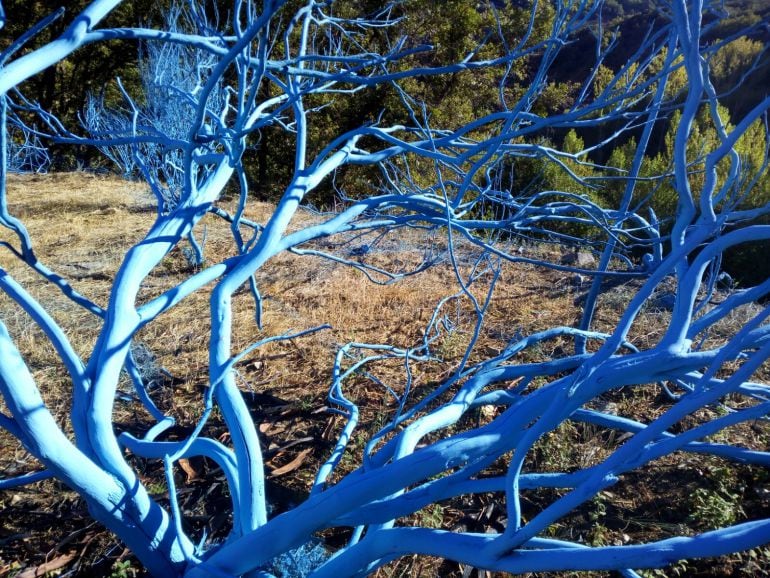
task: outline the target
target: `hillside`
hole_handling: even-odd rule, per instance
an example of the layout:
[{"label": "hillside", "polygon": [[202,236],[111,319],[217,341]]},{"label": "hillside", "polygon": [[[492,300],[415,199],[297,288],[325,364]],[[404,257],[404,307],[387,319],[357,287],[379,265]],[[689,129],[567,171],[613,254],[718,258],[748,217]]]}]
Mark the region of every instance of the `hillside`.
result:
[{"label": "hillside", "polygon": [[[242,362],[239,381],[259,430],[266,453],[270,501],[278,512],[307,495],[314,471],[329,452],[341,421],[327,410],[332,361],[340,346],[351,341],[409,346],[421,340],[436,301],[453,293],[453,270],[446,261],[420,276],[391,285],[374,286],[358,271],[322,260],[284,254],[259,273],[265,302],[264,333],[273,335],[330,322],[333,327],[290,343],[275,342],[259,349]],[[677,453],[636,472],[553,527],[554,537],[577,538],[594,545],[653,539],[770,514],[770,482],[765,471],[745,465],[726,468],[718,458]],[[10,183],[10,210],[26,219],[41,258],[74,281],[75,289],[103,304],[122,254],[154,218],[153,207],[141,185],[78,173],[14,177]],[[58,568],[69,576],[134,576],[138,567],[130,555],[105,531],[91,522],[82,501],[56,483],[45,482],[1,494],[0,574],[30,577],[35,570]],[[137,346],[156,404],[178,420],[167,439],[185,435],[200,411],[200,394],[207,380],[205,326],[208,294],[204,292],[138,336]],[[557,325],[577,323],[586,287],[575,285],[568,274],[517,264],[504,266],[476,351],[484,356],[499,354],[516,331],[529,334]],[[598,461],[624,440],[590,424],[569,421],[537,443],[526,466],[541,471],[569,471]],[[222,473],[209,460],[198,458],[182,462],[176,486],[187,518],[216,538],[228,525]],[[37,328],[15,310],[7,297],[0,295],[0,315],[10,326],[51,407],[67,408],[70,395],[65,372]],[[89,350],[100,324],[96,318],[73,305],[2,253],[0,264],[30,286],[41,302],[50,307],[79,350]],[[416,522],[481,532],[501,527],[505,514],[492,500],[481,496],[448,501],[416,514]],[[429,387],[456,366],[473,325],[471,310],[460,303],[446,311],[455,327],[435,344],[441,359],[412,368],[415,394]],[[602,395],[603,410],[647,422],[671,405],[658,384]],[[679,564],[674,570],[690,576],[754,576],[770,571],[770,550],[758,550],[749,554]],[[387,392],[363,375],[352,383],[348,393],[361,406],[363,428],[355,437],[359,445],[395,409]],[[404,559],[378,575],[461,577],[471,570],[438,559]],[[115,421],[117,429],[141,434],[152,423],[124,380],[116,407]],[[611,328],[635,291],[635,282],[608,286],[601,297],[597,330]],[[176,249],[151,275],[143,291],[150,297],[188,273],[190,266],[182,251]],[[663,297],[645,310],[630,339],[639,346],[655,341],[669,316]],[[423,239],[412,235],[396,245],[383,245],[373,257],[380,266],[404,266],[418,258]],[[8,475],[37,469],[36,462],[5,433],[0,438],[0,467]],[[239,295],[235,344],[247,344],[258,335],[247,293]],[[733,441],[762,450],[770,441],[770,423],[757,422],[732,430]],[[213,219],[208,221],[207,255],[212,262],[227,252],[227,230]],[[567,355],[567,343],[558,339],[519,356],[519,363],[543,361]],[[151,460],[137,463],[145,480],[162,501],[165,490],[161,468]],[[528,493],[523,508],[529,518],[559,492]],[[402,379],[400,363],[381,366],[374,375],[382,383],[396,384]],[[756,311],[753,305],[738,312],[719,326],[726,334]],[[523,255],[559,257],[550,246],[524,245]],[[262,222],[274,207],[260,202],[248,210],[247,217]],[[344,533],[330,533],[324,537],[331,547],[347,538]],[[225,432],[216,419],[207,432],[214,437]],[[481,412],[476,419],[487,420],[494,415]],[[50,227],[53,214],[60,226]]]}]

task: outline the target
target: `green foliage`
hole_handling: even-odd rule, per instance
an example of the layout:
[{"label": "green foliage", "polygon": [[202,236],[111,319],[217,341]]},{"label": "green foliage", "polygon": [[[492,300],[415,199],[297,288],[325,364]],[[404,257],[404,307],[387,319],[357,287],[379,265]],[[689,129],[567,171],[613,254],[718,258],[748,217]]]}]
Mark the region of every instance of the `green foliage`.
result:
[{"label": "green foliage", "polygon": [[[739,186],[728,192],[722,202],[734,205],[741,209],[750,209],[762,206],[770,200],[770,174],[764,163],[764,156],[767,140],[766,128],[759,118],[746,131],[738,141],[735,148],[738,153],[744,177]],[[671,119],[662,150],[652,159],[646,157],[641,176],[662,177],[652,186],[650,204],[661,220],[670,222],[675,214],[679,193],[674,189],[673,177],[666,175],[672,165],[673,143],[681,115],[676,111]],[[718,145],[717,128],[708,110],[703,108],[697,118],[688,141],[687,158],[689,165],[688,178],[696,203],[704,181],[703,171],[705,156]],[[770,265],[764,266],[767,243],[753,243],[730,249],[724,261],[724,266],[734,277],[749,282],[765,278],[770,272]],[[730,168],[729,159],[724,159],[717,167],[718,177],[716,191],[720,191]],[[719,115],[726,131],[732,131],[728,109],[719,106]],[[649,189],[649,185],[643,185],[643,189]],[[664,225],[664,233],[670,228]]]},{"label": "green foliage", "polygon": [[717,83],[718,88],[728,88],[736,85],[744,72],[748,70],[755,58],[759,55],[763,48],[762,43],[748,38],[744,35],[720,48],[709,61],[710,73]]},{"label": "green foliage", "polygon": [[692,513],[687,520],[698,527],[709,528],[715,528],[726,527],[735,523],[742,513],[739,503],[740,495],[725,491],[717,491],[697,488],[690,497],[690,505]]},{"label": "green foliage", "polygon": [[417,514],[419,518],[419,524],[424,527],[433,528],[441,528],[444,521],[444,510],[442,506],[438,504],[432,504],[424,508]]},{"label": "green foliage", "polygon": [[108,578],[135,578],[139,572],[134,568],[133,569],[131,562],[127,560],[117,561],[113,564],[111,572]]},{"label": "green foliage", "polygon": [[737,483],[734,469],[726,465],[711,468],[705,473],[709,486],[697,488],[689,497],[690,515],[687,520],[699,529],[711,529],[729,526],[743,518],[745,514],[741,506],[742,496],[736,489]]},{"label": "green foliage", "polygon": [[[429,74],[347,95],[326,95],[308,99],[310,155],[331,136],[370,122],[401,124],[413,114],[420,122],[442,128],[458,127],[479,116],[495,112],[523,93],[533,80],[532,73],[542,55],[535,50],[530,57],[515,61],[512,66],[434,76]],[[432,46],[390,67],[392,71],[414,66],[435,67],[462,59],[470,51],[478,58],[496,59],[508,47],[518,44],[528,26],[530,5],[469,0],[406,0],[393,10],[398,23],[390,30],[362,30],[356,40],[373,51],[384,51],[399,38],[407,38],[406,47]],[[596,154],[597,160],[576,154],[608,134],[571,132],[548,136],[577,157],[560,157],[562,166],[543,158],[519,158],[502,170],[515,197],[537,189],[578,194],[591,201],[617,205],[625,188],[621,177],[631,167],[637,142],[633,138]],[[129,92],[140,99],[137,45],[125,42],[112,42],[86,47],[64,62],[29,81],[22,89],[69,125],[82,108],[82,89],[103,92],[106,105],[123,100],[112,79],[119,76]],[[633,67],[613,83],[614,74],[625,65],[623,47],[635,45],[634,38],[647,28],[638,19],[656,10],[652,0],[607,0],[602,17],[620,25],[621,42],[618,51],[598,67],[591,92],[596,96],[609,87],[615,94],[646,80],[663,66],[665,50],[644,74],[638,75]],[[631,208],[647,204],[665,224],[676,212],[678,196],[669,173],[674,135],[680,120],[677,112],[653,135],[652,153],[644,159]],[[262,199],[274,199],[284,191],[292,175],[293,140],[284,127],[276,125],[262,130],[257,144],[245,153],[245,165],[252,190]],[[734,86],[759,56],[760,72],[767,69],[769,58],[758,39],[742,36],[716,50],[710,58],[710,74],[718,91]],[[579,86],[571,81],[572,61],[582,50],[564,50],[532,111],[543,116],[563,112],[573,105]],[[315,191],[311,201],[321,207],[333,207],[337,187],[353,198],[368,194],[382,179],[375,168],[347,167]],[[707,110],[701,111],[688,145],[691,188],[697,192],[702,182],[703,156],[715,147],[717,129]],[[51,0],[30,2],[6,1],[9,39],[59,6]],[[729,34],[736,25],[765,18],[770,10],[759,0],[730,0],[725,4],[734,14],[710,34],[714,41]],[[160,18],[169,1],[139,0],[121,5],[108,20],[111,25],[123,26]],[[758,121],[742,138],[737,147],[749,175],[761,168],[766,128]],[[729,129],[729,110],[742,111],[764,90],[763,73],[750,75],[743,87],[724,98],[728,108],[719,111]],[[555,22],[552,3],[539,1],[529,47],[550,36]],[[770,180],[765,172],[750,199],[737,190],[730,197],[743,208],[756,207],[770,198]],[[382,3],[340,0],[331,9],[340,17],[382,9]],[[764,251],[764,247],[746,247],[730,253],[728,267],[737,274]],[[435,186],[435,168],[430,161],[408,167],[417,186]],[[675,98],[688,86],[684,70],[679,68],[667,78],[666,97]],[[57,163],[93,162],[78,151],[58,147],[53,152]],[[58,35],[69,21],[66,14],[30,44],[32,49]],[[572,224],[563,233],[591,237],[591,225]],[[589,161],[598,160],[611,168],[599,172]],[[88,3],[80,0],[67,6],[73,12]],[[726,162],[718,168],[722,177],[728,169]],[[269,82],[259,88],[269,97]],[[599,186],[596,178],[611,177]],[[288,127],[292,121],[290,113],[285,120]]]},{"label": "green foliage", "polygon": [[[118,76],[130,90],[138,84],[136,45],[129,42],[117,41],[109,43],[98,43],[84,46],[69,58],[33,77],[19,87],[22,93],[56,116],[67,126],[76,126],[78,115],[82,109],[86,92],[97,92],[105,90],[113,100],[119,97],[113,81]],[[7,17],[7,23],[0,38],[0,46],[5,47],[11,39],[17,38],[34,24],[65,5],[66,9],[64,16],[55,21],[27,44],[23,51],[30,51],[46,44],[61,34],[69,24],[72,14],[76,14],[89,4],[89,0],[74,0],[64,3],[57,0],[13,0],[3,2]],[[141,20],[153,16],[160,17],[162,8],[168,4],[167,0],[137,0],[117,6],[107,21],[112,26],[134,26]],[[63,146],[50,146],[51,152],[57,168],[71,169],[80,164],[88,164],[96,160],[97,152]]]}]

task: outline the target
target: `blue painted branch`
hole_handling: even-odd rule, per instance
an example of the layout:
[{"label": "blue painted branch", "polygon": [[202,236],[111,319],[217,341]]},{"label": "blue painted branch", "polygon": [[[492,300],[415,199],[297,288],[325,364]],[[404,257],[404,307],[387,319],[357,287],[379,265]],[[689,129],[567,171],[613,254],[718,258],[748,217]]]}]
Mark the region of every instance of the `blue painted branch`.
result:
[{"label": "blue painted branch", "polygon": [[[52,316],[2,269],[0,288],[41,327],[67,368],[73,384],[74,445],[54,422],[8,332],[0,326],[0,388],[10,415],[0,415],[0,423],[43,463],[47,472],[0,482],[7,486],[52,475],[82,494],[97,518],[128,544],[150,571],[160,576],[229,576],[258,571],[308,543],[314,532],[343,524],[357,525],[351,544],[317,570],[316,575],[361,575],[408,553],[431,554],[501,571],[615,569],[634,577],[628,567],[658,566],[683,557],[734,551],[768,540],[766,519],[689,538],[595,549],[540,537],[551,526],[627,472],[674,451],[700,452],[757,465],[770,464],[769,453],[703,439],[737,424],[767,417],[769,393],[756,372],[770,354],[769,308],[718,343],[706,340],[706,333],[735,310],[769,293],[768,280],[710,306],[721,256],[727,249],[770,238],[770,228],[743,222],[769,213],[770,207],[737,208],[745,189],[758,185],[763,168],[748,177],[738,163],[737,141],[770,107],[766,98],[731,128],[722,122],[705,60],[716,48],[703,46],[702,1],[674,0],[669,23],[649,32],[631,58],[598,89],[599,64],[609,58],[597,25],[596,58],[574,101],[556,115],[536,115],[556,57],[583,28],[597,24],[599,2],[555,3],[543,27],[537,1],[514,47],[498,19],[487,40],[503,50],[486,58],[476,49],[457,62],[410,66],[411,60],[425,61],[433,48],[395,40],[379,54],[367,47],[366,32],[391,29],[397,21],[388,9],[363,19],[342,19],[328,2],[307,1],[291,11],[285,1],[265,2],[262,10],[236,0],[228,23],[209,22],[195,0],[172,6],[163,29],[97,29],[118,0],[97,0],[75,17],[61,37],[20,57],[18,50],[58,14],[14,43],[0,57],[0,95],[87,43],[130,38],[144,43],[146,99],[137,98],[119,83],[125,110],[112,113],[94,100],[91,137],[83,139],[19,94],[12,95],[17,105],[41,117],[48,133],[61,141],[100,146],[126,167],[133,161],[158,199],[158,217],[143,239],[128,251],[115,278],[108,307],[102,311],[37,259],[25,226],[8,212],[4,169],[0,176],[0,221],[16,237],[1,244],[81,306],[103,318],[102,331],[85,367]],[[328,398],[345,422],[306,502],[268,520],[260,440],[234,373],[246,354],[276,339],[299,339],[305,332],[258,336],[242,351],[232,351],[234,295],[247,282],[251,288],[260,331],[262,300],[255,276],[270,259],[286,251],[329,259],[389,283],[448,258],[460,291],[438,304],[419,344],[413,349],[353,342],[339,349]],[[173,422],[154,405],[130,356],[138,331],[210,284],[209,386],[203,394],[203,414],[185,440],[157,441]],[[579,330],[561,326],[511,340],[501,353],[475,358],[503,261],[595,275]],[[194,548],[183,531],[183,512],[175,496],[174,462],[192,454],[210,458],[223,469],[232,495],[234,526],[227,542]],[[432,126],[431,113],[397,82],[483,69],[500,73],[498,110],[451,130]],[[525,460],[536,443],[570,419],[634,434],[599,464],[570,473],[524,471]],[[137,299],[143,282],[167,254],[189,236],[208,212],[228,222],[235,256],[199,271],[140,306]],[[244,218],[250,194],[244,155],[263,129],[283,130],[293,141],[293,178],[265,225]],[[508,527],[498,536],[390,527],[399,519],[440,500],[489,491],[507,501]],[[368,87],[394,85],[407,123],[389,126],[381,119],[321,141],[314,119],[325,98],[358,98]],[[414,365],[429,360],[438,338],[452,326],[442,321],[447,305],[463,300],[473,314],[469,342],[456,368],[427,394],[413,388]],[[363,448],[360,467],[332,479],[361,416],[345,383],[360,371],[393,399],[393,413]],[[343,198],[343,211],[307,224],[296,216],[307,195],[345,166],[380,166],[383,179],[367,198]],[[410,271],[389,271],[364,251],[351,260],[338,249],[414,227],[436,240],[421,264]],[[665,381],[676,384],[671,407],[650,424],[587,409],[603,393]],[[658,175],[641,177],[658,117],[680,106],[667,89],[669,79],[685,71],[690,81],[673,144],[673,166]],[[156,421],[143,440],[114,432],[113,405],[123,367],[133,376],[139,397]],[[676,302],[662,340],[643,347],[628,341],[643,306],[666,283],[676,283]],[[603,278],[640,280],[619,320],[607,334],[588,331]],[[552,262],[538,254],[519,255],[507,239],[525,237],[583,246],[602,256],[597,269]],[[123,450],[163,462],[171,497],[168,510],[149,497]],[[515,191],[513,172],[520,162],[547,165],[592,197],[535,183]],[[700,186],[688,145],[704,101],[716,127],[716,144],[694,161],[705,165]],[[588,156],[603,153],[627,135],[642,133],[631,167],[612,171]],[[670,224],[645,211],[652,197],[672,176],[679,209]],[[525,524],[519,502],[522,490],[569,489]],[[575,128],[608,131],[582,150],[564,150],[542,139]],[[577,354],[525,362],[520,355],[551,339],[574,340]],[[675,435],[671,427],[695,412],[721,402],[726,413]],[[201,435],[218,408],[232,439],[231,449]],[[398,385],[378,377],[369,367],[388,360],[404,364]],[[520,93],[506,89],[516,62],[536,65]],[[232,179],[241,189],[232,215],[219,206],[219,196]],[[610,207],[596,195],[605,184],[626,184],[619,205]],[[484,405],[494,405],[496,416],[474,427],[467,416]],[[338,251],[324,251],[310,243],[336,234]],[[501,458],[509,465],[505,476],[484,477]],[[655,191],[634,206],[634,192],[643,186]],[[633,249],[650,255],[641,268],[634,265]],[[743,407],[722,400],[726,394],[742,397]],[[468,245],[483,256],[465,259]],[[433,165],[431,178],[414,169]]]}]

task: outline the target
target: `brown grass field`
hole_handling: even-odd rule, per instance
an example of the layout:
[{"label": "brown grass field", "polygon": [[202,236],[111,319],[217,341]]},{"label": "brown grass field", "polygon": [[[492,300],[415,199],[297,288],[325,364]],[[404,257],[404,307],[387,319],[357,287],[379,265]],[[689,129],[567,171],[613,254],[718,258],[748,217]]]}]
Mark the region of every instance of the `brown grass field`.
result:
[{"label": "brown grass field", "polygon": [[[339,422],[324,411],[333,357],[339,346],[350,341],[412,346],[420,341],[437,300],[458,291],[452,269],[446,264],[391,285],[375,285],[354,269],[316,258],[286,254],[267,264],[258,275],[265,311],[263,332],[256,329],[252,297],[245,291],[236,300],[234,351],[262,337],[329,323],[334,327],[293,341],[273,342],[253,352],[238,366],[239,378],[264,441],[271,499],[278,512],[303,498],[331,444]],[[745,519],[770,516],[770,475],[759,468],[729,464],[710,457],[674,454],[630,475],[549,530],[556,536],[582,539],[586,544],[618,544],[698,531]],[[76,289],[102,306],[107,303],[112,279],[126,250],[140,238],[154,218],[153,200],[140,185],[108,177],[75,173],[12,177],[9,186],[9,210],[27,224],[41,260],[70,281]],[[142,575],[137,562],[111,535],[89,519],[82,501],[58,482],[49,481],[0,493],[0,576],[111,576],[115,578]],[[163,410],[176,417],[180,435],[196,420],[202,409],[201,392],[207,380],[208,292],[201,291],[152,324],[139,335],[146,373],[153,379],[153,397]],[[520,264],[505,265],[474,356],[496,355],[519,330],[524,335],[553,326],[575,324],[580,313],[580,291],[570,284],[569,275]],[[63,367],[40,330],[5,296],[0,294],[0,317],[10,330],[38,382],[47,404],[67,428],[70,390]],[[561,471],[598,462],[623,440],[590,425],[568,422],[539,441],[527,465],[542,471]],[[178,491],[189,522],[217,536],[226,530],[228,521],[222,474],[205,461],[190,460],[179,470]],[[81,355],[87,357],[100,327],[99,319],[70,302],[33,272],[20,266],[6,250],[0,250],[0,263],[51,311]],[[505,522],[505,508],[490,495],[458,499],[419,511],[412,520],[423,525],[474,531],[498,531]],[[447,309],[458,329],[441,337],[435,346],[443,360],[414,367],[415,392],[424,391],[453,368],[464,351],[474,319],[466,302]],[[685,562],[644,576],[754,576],[770,574],[770,547],[728,557]],[[387,394],[368,379],[350,382],[347,392],[361,405],[362,427],[353,444],[360,446],[392,410]],[[668,402],[656,386],[612,393],[601,400],[619,414],[647,421],[667,408]],[[379,576],[488,576],[485,572],[446,561],[413,557],[397,561],[379,572]],[[147,279],[142,298],[149,298],[172,286],[191,271],[182,249],[175,249]],[[0,467],[6,477],[36,470],[40,466],[13,438],[0,436]],[[144,432],[151,420],[133,399],[127,379],[115,410],[116,429]],[[601,299],[596,328],[610,329],[633,292],[633,283],[608,288]],[[228,228],[214,217],[206,217],[206,260],[214,262],[232,253]],[[668,313],[649,308],[635,325],[632,339],[638,346],[654,342]],[[760,423],[728,431],[737,443],[766,450],[770,444],[770,428]],[[159,464],[137,461],[137,468],[150,490],[162,500],[166,490]],[[379,264],[396,268],[415,263],[419,256],[397,248],[371,257]],[[539,350],[526,352],[527,360],[558,358],[569,344],[550,341]],[[558,493],[524,495],[524,515],[529,518]],[[400,366],[385,364],[375,375],[392,385],[404,380]],[[272,206],[257,201],[247,211],[247,218],[264,223]],[[557,249],[532,245],[524,251],[558,257]],[[725,331],[748,318],[749,310],[724,321]],[[342,542],[346,536],[332,532],[323,537],[331,547]],[[13,241],[7,232],[0,232],[0,240]],[[481,297],[488,288],[482,281],[478,290]]]}]

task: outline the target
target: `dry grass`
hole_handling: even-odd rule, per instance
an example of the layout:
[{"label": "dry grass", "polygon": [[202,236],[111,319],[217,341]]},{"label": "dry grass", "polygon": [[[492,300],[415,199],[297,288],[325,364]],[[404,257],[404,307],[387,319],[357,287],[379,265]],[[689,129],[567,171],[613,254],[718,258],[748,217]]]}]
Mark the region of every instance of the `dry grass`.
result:
[{"label": "dry grass", "polygon": [[[457,291],[452,268],[445,264],[392,285],[374,285],[356,270],[316,258],[284,254],[267,264],[256,276],[264,298],[264,330],[255,327],[253,297],[245,290],[234,298],[234,351],[261,338],[330,323],[333,327],[292,342],[273,342],[248,355],[238,367],[240,385],[248,396],[265,442],[268,469],[281,468],[309,448],[303,467],[270,483],[273,499],[279,504],[302,499],[318,462],[326,456],[337,422],[323,412],[333,356],[340,345],[352,341],[411,347],[420,341],[436,301]],[[83,174],[13,177],[9,185],[10,210],[27,224],[41,260],[72,281],[74,288],[101,306],[107,304],[112,279],[126,250],[138,240],[154,219],[153,201],[139,184]],[[74,575],[109,575],[113,563],[128,556],[109,536],[90,523],[81,502],[53,481],[0,494],[3,522],[0,532],[0,574],[34,566],[63,552],[77,552],[79,561],[68,564]],[[630,477],[551,529],[555,536],[577,538],[597,544],[670,535],[687,522],[687,495],[700,479],[692,471],[723,472],[704,458],[673,456]],[[208,289],[189,298],[141,332],[137,340],[154,358],[145,367],[155,370],[157,404],[177,418],[180,429],[190,425],[201,414],[200,392],[207,381]],[[475,356],[496,355],[519,330],[526,335],[556,325],[572,325],[580,318],[580,298],[566,274],[520,265],[504,265]],[[66,427],[70,393],[65,372],[43,334],[4,296],[0,296],[0,318],[6,323],[40,385],[47,404]],[[596,464],[623,441],[616,435],[585,424],[568,423],[542,439],[533,452],[529,465],[548,472]],[[66,331],[77,351],[87,358],[101,326],[98,318],[76,306],[29,269],[21,268],[6,250],[0,250],[0,263],[48,309]],[[460,499],[419,512],[415,519],[427,525],[442,522],[450,527],[481,531],[504,524],[505,509],[489,496]],[[458,330],[435,343],[444,360],[415,367],[415,389],[426,388],[453,368],[463,351],[475,319],[466,301],[446,308]],[[216,529],[227,523],[215,503],[206,506],[202,490],[220,483],[218,473],[202,462],[192,462],[182,485],[183,505],[195,522]],[[611,394],[597,401],[619,413],[647,421],[668,405],[656,386]],[[140,299],[148,299],[173,286],[192,271],[181,249],[175,249],[147,278]],[[364,422],[381,424],[390,410],[388,396],[370,381],[361,379],[350,382],[350,395],[360,403]],[[381,571],[382,576],[468,576],[471,571],[449,562],[416,558],[403,560]],[[717,481],[732,488],[743,487],[741,498],[770,515],[770,505],[756,484],[765,482],[754,468],[736,468],[732,479]],[[633,293],[634,283],[604,292],[596,321],[599,330],[612,328]],[[207,258],[213,262],[234,253],[228,227],[211,216],[205,219]],[[667,320],[667,312],[649,309],[637,321],[630,338],[641,347],[655,342]],[[755,566],[768,569],[768,562],[738,558],[689,566],[688,575],[717,575],[726,568],[749,576]],[[35,463],[14,440],[2,435],[0,464],[7,475],[36,468]],[[117,427],[142,432],[150,423],[145,412],[126,397],[116,402]],[[527,361],[568,355],[570,343],[555,341],[522,355]],[[378,264],[398,267],[416,263],[414,254],[395,249],[371,256]],[[524,495],[525,517],[530,517],[558,496],[558,492]],[[139,472],[162,499],[164,490],[157,467],[138,463]],[[733,435],[748,445],[766,445],[770,435],[765,427],[759,434],[739,428]],[[394,385],[404,380],[399,364],[384,365],[376,376]],[[273,207],[254,202],[246,217],[263,223]],[[738,313],[722,323],[726,335],[745,319]],[[296,227],[318,218],[310,213],[299,215]],[[482,299],[486,288],[483,281],[476,290]],[[14,241],[6,231],[1,231],[0,240]],[[681,508],[670,508],[671,500],[680,500]],[[121,385],[127,397],[131,392],[127,382]],[[330,544],[345,537],[329,535]]]}]

